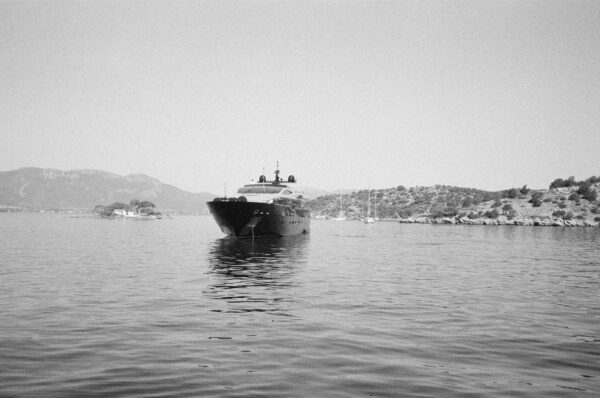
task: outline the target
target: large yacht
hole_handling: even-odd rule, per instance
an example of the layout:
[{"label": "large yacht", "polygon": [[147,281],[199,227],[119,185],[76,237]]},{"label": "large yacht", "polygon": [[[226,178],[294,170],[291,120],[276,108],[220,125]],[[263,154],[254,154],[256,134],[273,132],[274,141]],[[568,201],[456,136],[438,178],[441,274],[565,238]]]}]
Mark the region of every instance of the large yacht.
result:
[{"label": "large yacht", "polygon": [[240,238],[247,238],[271,236],[285,236],[309,233],[310,227],[310,210],[303,207],[303,195],[295,190],[296,178],[291,174],[285,182],[279,177],[280,172],[277,166],[274,181],[268,181],[264,175],[260,175],[258,183],[247,184],[237,190],[237,196],[216,198],[206,204],[221,230],[229,236]]}]

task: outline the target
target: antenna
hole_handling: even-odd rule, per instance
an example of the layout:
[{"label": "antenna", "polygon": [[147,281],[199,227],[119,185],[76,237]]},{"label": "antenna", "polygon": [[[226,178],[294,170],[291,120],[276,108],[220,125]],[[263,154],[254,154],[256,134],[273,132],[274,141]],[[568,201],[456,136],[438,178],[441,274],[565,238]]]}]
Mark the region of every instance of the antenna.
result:
[{"label": "antenna", "polygon": [[279,163],[277,160],[276,164],[277,162],[277,167],[275,173],[275,183],[278,184],[279,184],[280,180],[279,175],[280,172],[279,167]]}]

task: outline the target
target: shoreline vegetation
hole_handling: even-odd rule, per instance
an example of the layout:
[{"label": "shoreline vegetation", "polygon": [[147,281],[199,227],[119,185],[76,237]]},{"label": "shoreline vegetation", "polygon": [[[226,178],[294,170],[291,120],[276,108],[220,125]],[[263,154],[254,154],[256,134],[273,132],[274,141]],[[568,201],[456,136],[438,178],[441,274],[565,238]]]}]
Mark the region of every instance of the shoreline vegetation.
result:
[{"label": "shoreline vegetation", "polygon": [[[359,220],[366,216],[366,209],[370,207],[371,211],[382,221],[394,221],[402,223],[433,224],[492,225],[550,226],[577,227],[600,227],[600,203],[597,198],[600,187],[600,177],[592,177],[577,182],[573,176],[566,179],[558,178],[551,183],[548,189],[534,190],[525,186],[495,192],[441,185],[406,188],[402,186],[377,190],[363,190],[342,195],[341,202],[339,194],[322,196],[307,203],[315,218],[326,219],[334,218],[341,210],[345,215],[347,220]],[[344,203],[344,208],[340,210],[340,202]]]},{"label": "shoreline vegetation", "polygon": [[99,205],[95,206],[93,211],[95,215],[104,218],[114,218],[118,217],[133,218],[161,218],[161,212],[155,211],[155,204],[149,201],[141,201],[137,199],[132,199],[129,204],[118,202],[113,203],[107,206]]}]

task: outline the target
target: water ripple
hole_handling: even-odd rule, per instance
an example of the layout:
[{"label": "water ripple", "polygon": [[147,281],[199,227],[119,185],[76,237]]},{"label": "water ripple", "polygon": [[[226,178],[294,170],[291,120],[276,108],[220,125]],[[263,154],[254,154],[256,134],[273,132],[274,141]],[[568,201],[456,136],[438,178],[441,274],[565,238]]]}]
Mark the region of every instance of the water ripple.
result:
[{"label": "water ripple", "polygon": [[536,228],[339,223],[314,220],[311,235],[294,238],[243,240],[224,239],[209,217],[187,217],[144,223],[65,217],[61,215],[2,214],[0,279],[0,396],[44,397],[48,396],[239,397],[455,396],[480,397],[596,396],[600,394],[600,305],[600,229]]}]

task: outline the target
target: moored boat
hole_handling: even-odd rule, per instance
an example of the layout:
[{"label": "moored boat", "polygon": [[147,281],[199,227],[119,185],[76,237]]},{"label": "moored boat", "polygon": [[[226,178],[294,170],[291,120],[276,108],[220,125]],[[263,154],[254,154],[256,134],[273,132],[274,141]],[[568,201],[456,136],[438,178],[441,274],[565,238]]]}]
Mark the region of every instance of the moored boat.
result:
[{"label": "moored boat", "polygon": [[370,204],[371,206],[370,192],[370,188],[368,191],[368,196],[367,203],[368,207],[367,212],[367,216],[363,218],[363,222],[368,224],[373,223],[375,223],[375,218],[371,216],[371,209]]},{"label": "moored boat", "polygon": [[209,210],[223,233],[236,238],[247,238],[271,236],[283,236],[303,234],[310,232],[310,210],[303,207],[303,195],[295,190],[296,178],[291,174],[285,182],[279,176],[280,172],[277,167],[274,181],[268,181],[264,175],[259,176],[259,182],[245,185],[237,190],[238,196],[216,198],[207,203]]},{"label": "moored boat", "polygon": [[331,220],[336,221],[344,221],[346,220],[346,216],[343,210],[343,199],[341,193],[340,196],[340,209],[336,217],[332,218],[331,219]]}]

